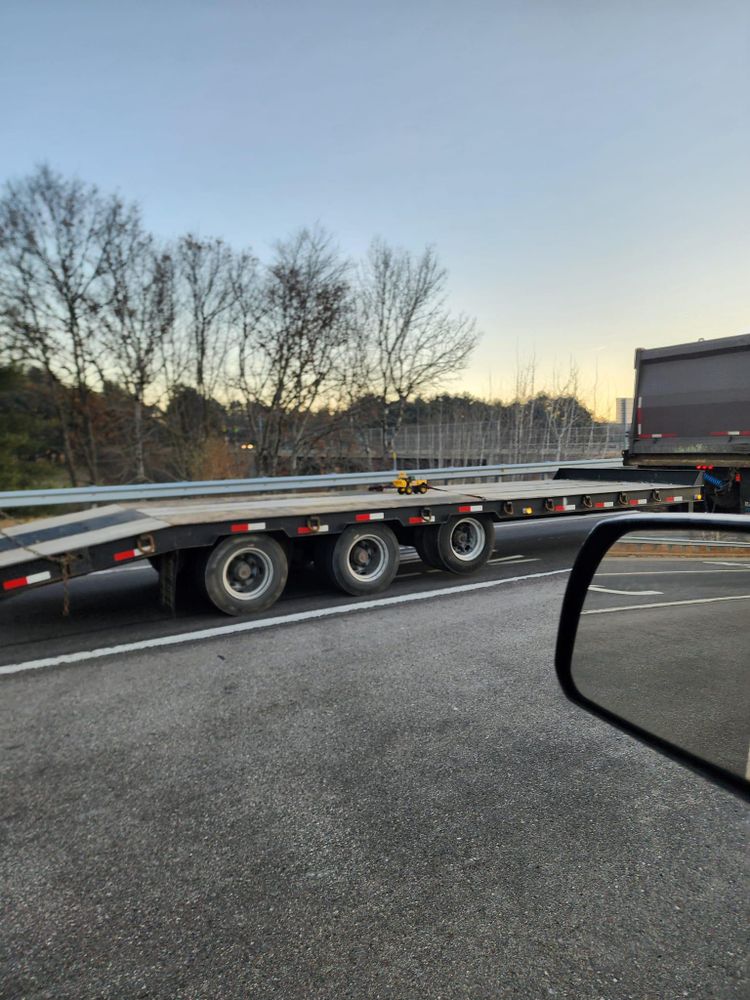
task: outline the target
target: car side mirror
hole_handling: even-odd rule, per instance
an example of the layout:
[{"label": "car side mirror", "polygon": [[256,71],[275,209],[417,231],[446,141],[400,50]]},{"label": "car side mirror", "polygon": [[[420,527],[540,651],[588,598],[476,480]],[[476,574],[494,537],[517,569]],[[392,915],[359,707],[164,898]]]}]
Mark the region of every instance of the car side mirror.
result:
[{"label": "car side mirror", "polygon": [[568,699],[648,745],[750,801],[750,518],[733,515],[631,515],[609,518],[597,524],[584,543],[573,566],[564,599],[556,646],[556,668],[559,681]]}]

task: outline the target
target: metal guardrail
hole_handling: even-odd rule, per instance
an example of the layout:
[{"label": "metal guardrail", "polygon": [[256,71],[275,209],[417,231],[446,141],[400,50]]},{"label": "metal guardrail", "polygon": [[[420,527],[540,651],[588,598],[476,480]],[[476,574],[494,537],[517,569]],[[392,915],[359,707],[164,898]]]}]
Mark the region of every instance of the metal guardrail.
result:
[{"label": "metal guardrail", "polygon": [[[219,495],[285,492],[308,490],[327,490],[389,483],[394,474],[392,470],[373,472],[315,475],[294,477],[288,476],[194,482],[156,483],[0,492],[0,510],[22,507],[109,503],[126,500],[142,500]],[[575,461],[404,470],[417,477],[439,482],[455,480],[498,479],[510,476],[534,474],[550,476],[560,468],[573,467],[618,467],[621,463],[613,458]]]}]

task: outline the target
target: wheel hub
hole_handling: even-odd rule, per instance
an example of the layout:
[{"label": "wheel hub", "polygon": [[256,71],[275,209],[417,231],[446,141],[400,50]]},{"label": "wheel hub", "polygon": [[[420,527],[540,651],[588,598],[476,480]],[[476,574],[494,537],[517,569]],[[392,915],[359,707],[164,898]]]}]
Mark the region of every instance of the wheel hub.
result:
[{"label": "wheel hub", "polygon": [[456,524],[450,536],[450,545],[455,557],[467,563],[477,557],[481,552],[485,542],[485,530],[482,524],[477,520],[472,518],[463,520]]}]

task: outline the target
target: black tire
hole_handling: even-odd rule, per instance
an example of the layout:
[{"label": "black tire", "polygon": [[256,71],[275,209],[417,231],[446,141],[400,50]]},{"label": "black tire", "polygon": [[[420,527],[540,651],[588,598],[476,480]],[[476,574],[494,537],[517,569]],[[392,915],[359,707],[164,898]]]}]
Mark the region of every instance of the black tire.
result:
[{"label": "black tire", "polygon": [[273,605],[283,591],[288,576],[288,559],[281,545],[270,536],[249,534],[241,537],[225,539],[196,562],[195,571],[209,599],[220,611],[233,616],[245,616],[264,610]]},{"label": "black tire", "polygon": [[400,559],[399,544],[393,531],[387,525],[368,524],[347,527],[339,536],[321,539],[316,552],[316,564],[327,580],[339,589],[353,595],[373,594],[385,590],[393,580],[397,572]]},{"label": "black tire", "polygon": [[439,529],[437,526],[427,526],[419,528],[415,528],[413,532],[413,543],[419,557],[424,564],[429,567],[442,570],[445,569],[439,557],[437,543],[437,537]]},{"label": "black tire", "polygon": [[436,555],[441,568],[457,574],[468,575],[485,565],[494,548],[494,531],[492,519],[486,516],[468,515],[458,515],[438,527],[436,534]]}]

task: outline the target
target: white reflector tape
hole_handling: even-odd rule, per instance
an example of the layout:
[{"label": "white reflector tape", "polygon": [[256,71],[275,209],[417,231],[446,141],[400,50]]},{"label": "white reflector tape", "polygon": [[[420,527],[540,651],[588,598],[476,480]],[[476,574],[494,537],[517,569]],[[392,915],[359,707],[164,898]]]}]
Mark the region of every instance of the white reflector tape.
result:
[{"label": "white reflector tape", "polygon": [[46,571],[41,572],[10,580],[3,582],[3,590],[10,590],[33,584],[47,581],[51,579],[51,572]]}]

